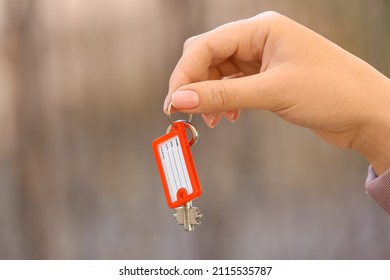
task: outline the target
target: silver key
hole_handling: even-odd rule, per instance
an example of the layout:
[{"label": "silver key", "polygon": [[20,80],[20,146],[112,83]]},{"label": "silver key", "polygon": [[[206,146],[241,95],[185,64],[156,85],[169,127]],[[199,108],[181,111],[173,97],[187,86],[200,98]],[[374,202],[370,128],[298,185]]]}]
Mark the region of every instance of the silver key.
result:
[{"label": "silver key", "polygon": [[200,220],[203,216],[200,211],[198,207],[192,207],[192,201],[190,201],[183,206],[176,208],[176,214],[173,215],[176,219],[178,225],[184,225],[184,230],[187,231],[193,231],[195,226],[201,224]]}]

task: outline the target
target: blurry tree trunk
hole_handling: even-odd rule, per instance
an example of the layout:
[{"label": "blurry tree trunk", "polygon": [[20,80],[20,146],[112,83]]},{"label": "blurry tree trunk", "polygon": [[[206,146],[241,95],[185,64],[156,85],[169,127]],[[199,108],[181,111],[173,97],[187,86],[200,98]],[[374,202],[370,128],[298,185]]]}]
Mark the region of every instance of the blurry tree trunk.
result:
[{"label": "blurry tree trunk", "polygon": [[40,51],[37,39],[38,24],[37,17],[37,6],[40,1],[22,1],[8,0],[10,26],[12,30],[14,51],[12,59],[14,64],[13,73],[15,86],[16,136],[17,143],[16,152],[16,179],[19,196],[20,214],[20,224],[23,234],[22,239],[23,257],[31,259],[48,257],[46,244],[48,231],[46,229],[47,224],[44,220],[46,206],[50,198],[48,198],[48,163],[46,149],[49,138],[46,130],[45,107],[45,101],[39,86],[39,75]]}]

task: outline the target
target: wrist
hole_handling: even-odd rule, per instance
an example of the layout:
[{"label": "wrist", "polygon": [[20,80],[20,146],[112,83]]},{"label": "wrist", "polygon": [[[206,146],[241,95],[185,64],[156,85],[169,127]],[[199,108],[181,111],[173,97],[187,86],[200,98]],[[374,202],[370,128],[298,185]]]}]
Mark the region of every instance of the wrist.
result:
[{"label": "wrist", "polygon": [[386,78],[382,81],[385,83],[380,83],[380,88],[376,84],[375,89],[375,94],[372,94],[372,104],[366,109],[370,110],[369,118],[363,122],[359,135],[359,139],[355,141],[357,145],[353,145],[352,149],[354,149],[366,158],[373,167],[377,175],[380,175],[390,168],[390,79]]}]

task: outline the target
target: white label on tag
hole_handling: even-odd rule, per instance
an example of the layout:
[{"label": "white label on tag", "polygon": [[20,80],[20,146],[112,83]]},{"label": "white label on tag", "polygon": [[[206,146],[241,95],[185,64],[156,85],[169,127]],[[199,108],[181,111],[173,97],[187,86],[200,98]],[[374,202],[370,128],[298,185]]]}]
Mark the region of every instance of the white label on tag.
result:
[{"label": "white label on tag", "polygon": [[182,149],[180,145],[179,137],[177,135],[159,144],[158,148],[164,171],[170,192],[170,194],[172,201],[177,201],[177,191],[181,188],[185,188],[188,194],[192,194],[192,187]]}]

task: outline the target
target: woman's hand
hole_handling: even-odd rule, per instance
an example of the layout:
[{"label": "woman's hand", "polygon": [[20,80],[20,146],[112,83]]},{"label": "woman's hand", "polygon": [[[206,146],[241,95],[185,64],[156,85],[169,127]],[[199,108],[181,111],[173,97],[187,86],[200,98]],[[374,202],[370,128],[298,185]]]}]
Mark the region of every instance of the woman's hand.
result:
[{"label": "woman's hand", "polygon": [[240,109],[262,109],[272,111],[291,123],[309,128],[328,142],[339,147],[352,148],[367,158],[373,166],[376,172],[380,174],[390,167],[390,80],[365,62],[316,33],[292,20],[274,12],[266,12],[252,18],[227,24],[205,33],[187,40],[184,46],[183,54],[171,76],[169,84],[169,91],[164,104],[165,112],[170,101],[177,110],[188,113],[202,113],[205,121],[211,127],[215,127],[223,114],[230,122],[238,119]]}]

